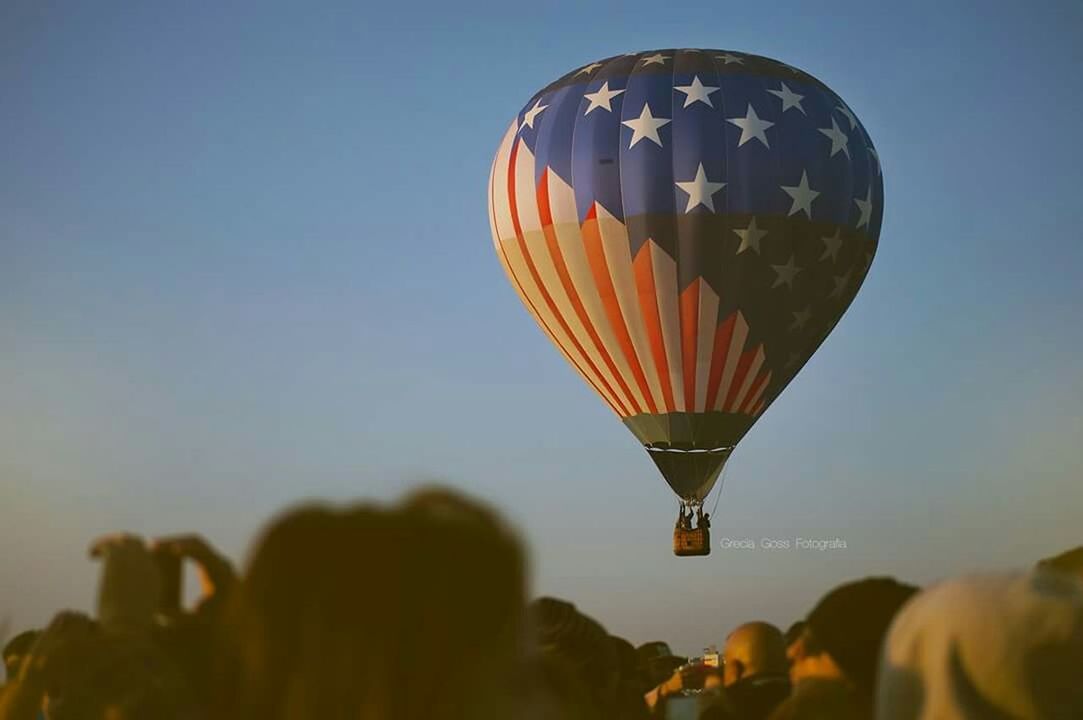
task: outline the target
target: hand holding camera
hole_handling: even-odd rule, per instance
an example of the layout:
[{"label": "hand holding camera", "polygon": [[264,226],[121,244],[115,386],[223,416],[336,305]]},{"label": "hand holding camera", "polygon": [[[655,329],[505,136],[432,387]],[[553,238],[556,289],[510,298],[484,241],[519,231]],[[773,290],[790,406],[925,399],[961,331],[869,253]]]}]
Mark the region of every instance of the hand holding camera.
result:
[{"label": "hand holding camera", "polygon": [[140,633],[149,632],[156,623],[171,623],[183,614],[183,566],[186,559],[194,561],[200,581],[201,592],[198,600],[200,604],[227,591],[234,584],[236,576],[231,564],[198,535],[184,535],[160,538],[148,542],[138,535],[122,533],[102,537],[91,544],[90,556],[103,562],[98,595],[97,618],[106,630]]}]

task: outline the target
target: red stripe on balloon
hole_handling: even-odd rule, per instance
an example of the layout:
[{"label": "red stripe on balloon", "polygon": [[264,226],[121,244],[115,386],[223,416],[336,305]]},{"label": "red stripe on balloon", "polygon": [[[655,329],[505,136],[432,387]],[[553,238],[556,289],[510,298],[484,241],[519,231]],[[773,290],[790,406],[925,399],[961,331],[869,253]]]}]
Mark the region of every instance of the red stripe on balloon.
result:
[{"label": "red stripe on balloon", "polygon": [[547,246],[562,285],[570,300],[572,307],[606,366],[620,387],[620,393],[614,391],[603,375],[600,378],[620,406],[619,416],[624,417],[630,416],[629,407],[634,406],[634,399],[631,392],[597,333],[583,305],[569,273],[553,227],[549,193],[549,172],[547,168],[537,189],[538,210]]},{"label": "red stripe on balloon", "polygon": [[656,370],[661,387],[665,406],[662,412],[673,412],[675,408],[666,352],[657,300],[657,292],[653,268],[651,247],[652,241],[647,241],[633,260],[633,267],[640,310],[644,321],[651,352],[655,362]]},{"label": "red stripe on balloon", "polygon": [[737,313],[732,313],[717,327],[714,339],[714,348],[712,354],[712,363],[708,383],[708,388],[705,408],[709,411],[715,407],[727,355],[736,322]]},{"label": "red stripe on balloon", "polygon": [[[519,219],[516,192],[515,166],[519,147],[522,141],[514,143],[510,157],[508,171],[508,185],[509,205],[514,231],[522,254],[532,277],[550,311],[574,347],[593,373],[593,377],[573,358],[573,362],[588,382],[602,398],[606,400],[606,396],[599,387],[597,381],[601,379],[599,372],[578,342],[560,313],[541,280],[526,243]],[[621,412],[607,400],[606,401],[619,416]]]}]

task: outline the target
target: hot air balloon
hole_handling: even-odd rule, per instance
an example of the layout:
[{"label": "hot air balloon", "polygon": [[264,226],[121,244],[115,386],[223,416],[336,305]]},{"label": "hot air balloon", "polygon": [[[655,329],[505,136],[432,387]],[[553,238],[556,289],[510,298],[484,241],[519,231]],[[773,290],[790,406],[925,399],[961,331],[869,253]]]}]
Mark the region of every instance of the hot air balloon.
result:
[{"label": "hot air balloon", "polygon": [[[833,329],[861,286],[876,250],[882,218],[883,188],[879,161],[868,134],[844,101],[817,78],[779,61],[745,53],[696,49],[670,49],[615,56],[577,68],[535,94],[509,124],[493,161],[488,190],[491,230],[498,257],[523,304],[557,348],[643,445],[681,503],[673,545],[678,555],[710,552],[702,505],[736,446]],[[692,510],[701,516],[700,528],[691,527]]]}]

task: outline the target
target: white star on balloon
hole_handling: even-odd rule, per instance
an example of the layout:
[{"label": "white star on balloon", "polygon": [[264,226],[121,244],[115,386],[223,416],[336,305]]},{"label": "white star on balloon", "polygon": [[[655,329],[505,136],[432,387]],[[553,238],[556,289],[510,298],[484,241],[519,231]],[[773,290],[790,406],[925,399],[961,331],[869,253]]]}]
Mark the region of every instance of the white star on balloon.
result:
[{"label": "white star on balloon", "polygon": [[622,124],[632,129],[633,133],[630,143],[629,148],[634,147],[640,140],[649,139],[661,147],[662,143],[658,133],[658,129],[672,121],[669,119],[653,117],[649,105],[645,103],[640,115],[637,119],[622,122]]},{"label": "white star on balloon", "polygon": [[738,56],[728,53],[725,53],[714,56],[718,59],[723,60],[726,65],[735,63],[738,64],[744,64],[744,59]]},{"label": "white star on balloon", "polygon": [[770,266],[777,272],[777,277],[772,287],[776,287],[783,284],[787,285],[792,291],[794,278],[801,270],[795,263],[795,259],[792,254],[789,260],[785,265],[774,265]]},{"label": "white star on balloon", "polygon": [[533,124],[538,115],[546,109],[549,105],[540,105],[540,98],[536,103],[534,107],[527,111],[524,115],[523,124],[533,129]]},{"label": "white star on balloon", "polygon": [[659,53],[642,58],[642,62],[644,66],[654,64],[664,65],[664,62],[668,59],[660,53]]},{"label": "white star on balloon", "polygon": [[851,276],[852,270],[840,276],[834,276],[833,280],[835,286],[829,297],[833,298],[841,296],[846,286],[849,282]]},{"label": "white star on balloon", "polygon": [[690,181],[681,181],[675,182],[676,186],[686,193],[689,197],[685,212],[689,212],[698,205],[704,205],[712,212],[716,211],[713,204],[713,195],[725,187],[726,183],[722,182],[710,182],[707,178],[702,162],[700,163],[694,179]]},{"label": "white star on balloon", "polygon": [[806,216],[811,220],[811,205],[821,192],[812,190],[809,185],[807,179],[807,172],[803,171],[799,185],[795,186],[780,186],[793,200],[791,208],[788,214],[791,216],[799,212],[805,212]]},{"label": "white star on balloon", "polygon": [[602,63],[596,62],[581,69],[576,73],[576,78],[578,75],[585,74],[590,75],[593,71],[602,66]]},{"label": "white star on balloon", "polygon": [[860,211],[860,216],[856,227],[868,226],[871,216],[873,203],[872,202],[872,189],[870,184],[865,199],[855,198],[854,201],[857,205]]},{"label": "white star on balloon", "polygon": [[737,255],[748,249],[751,249],[758,253],[760,252],[760,240],[767,234],[767,231],[758,229],[756,226],[755,216],[750,221],[748,228],[744,229],[733,229],[733,232],[740,237],[741,242],[736,252]]},{"label": "white star on balloon", "polygon": [[584,97],[589,101],[589,105],[583,114],[586,115],[596,108],[601,108],[612,113],[611,100],[626,91],[624,89],[618,90],[610,90],[607,81],[596,92],[584,94]]},{"label": "white star on balloon", "polygon": [[836,233],[829,237],[825,236],[821,238],[825,246],[825,250],[823,254],[819,259],[822,261],[830,257],[833,262],[837,262],[837,255],[842,244],[841,229],[836,227]]},{"label": "white star on balloon", "polygon": [[696,102],[702,102],[713,108],[713,104],[708,96],[721,88],[717,87],[704,86],[701,82],[697,75],[693,79],[692,84],[685,86],[675,86],[674,89],[685,94],[686,96],[682,107],[687,107]]},{"label": "white star on balloon", "polygon": [[806,307],[801,311],[793,312],[794,322],[789,326],[789,331],[791,331],[803,329],[812,316],[812,312],[811,307]]},{"label": "white star on balloon", "polygon": [[761,141],[765,147],[770,147],[765,133],[767,129],[773,126],[773,122],[763,120],[758,117],[752,105],[749,102],[745,118],[726,118],[727,122],[735,125],[741,128],[742,132],[738,143],[738,147],[753,139],[757,139]]},{"label": "white star on balloon", "polygon": [[767,92],[776,96],[782,100],[782,112],[785,113],[788,109],[795,108],[799,110],[802,114],[806,114],[801,102],[804,96],[793,92],[785,83],[780,81],[781,90],[768,90]]},{"label": "white star on balloon", "polygon": [[851,129],[855,128],[858,125],[855,117],[852,113],[849,108],[844,105],[836,106],[835,110],[847,118]]},{"label": "white star on balloon", "polygon": [[831,128],[818,128],[819,132],[830,139],[832,143],[830,157],[832,157],[841,150],[849,159],[848,142],[848,137],[838,126],[833,116],[831,119]]}]

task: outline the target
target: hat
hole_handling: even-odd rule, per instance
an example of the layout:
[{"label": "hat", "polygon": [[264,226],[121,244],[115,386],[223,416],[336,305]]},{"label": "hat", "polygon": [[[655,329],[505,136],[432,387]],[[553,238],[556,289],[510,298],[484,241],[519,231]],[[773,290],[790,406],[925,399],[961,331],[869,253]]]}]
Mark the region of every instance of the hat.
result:
[{"label": "hat", "polygon": [[673,655],[669,645],[663,641],[651,641],[642,644],[635,650],[641,661],[645,663],[656,657],[664,657]]},{"label": "hat", "polygon": [[919,716],[949,719],[974,718],[1083,718],[1083,686],[1078,677],[1083,664],[1083,582],[1072,577],[1041,569],[1029,572],[970,576],[942,582],[921,593],[898,614],[885,641],[877,693],[879,719],[906,720]]}]

